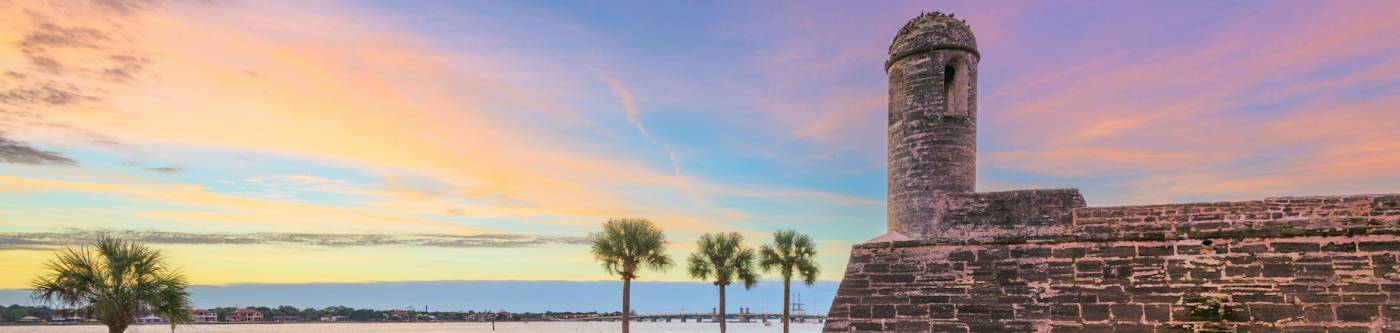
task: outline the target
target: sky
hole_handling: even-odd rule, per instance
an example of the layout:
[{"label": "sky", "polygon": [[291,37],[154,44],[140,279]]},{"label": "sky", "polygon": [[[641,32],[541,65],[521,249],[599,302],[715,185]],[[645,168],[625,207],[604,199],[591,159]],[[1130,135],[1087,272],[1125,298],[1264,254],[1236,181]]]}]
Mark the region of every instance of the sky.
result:
[{"label": "sky", "polygon": [[[107,232],[151,243],[198,285],[327,284],[422,281],[612,281],[589,254],[585,236],[613,217],[647,218],[666,230],[671,256],[683,259],[703,232],[737,231],[756,247],[778,229],[793,228],[817,239],[823,281],[839,281],[850,246],[884,233],[886,80],[882,67],[888,44],[903,23],[923,11],[952,12],[972,25],[980,50],[978,191],[1078,187],[1092,206],[1256,199],[1272,196],[1400,192],[1400,32],[1400,3],[1383,1],[971,2],[670,2],[210,1],[0,0],[0,288],[23,288],[56,249]],[[642,273],[643,282],[690,282],[683,269]]]}]

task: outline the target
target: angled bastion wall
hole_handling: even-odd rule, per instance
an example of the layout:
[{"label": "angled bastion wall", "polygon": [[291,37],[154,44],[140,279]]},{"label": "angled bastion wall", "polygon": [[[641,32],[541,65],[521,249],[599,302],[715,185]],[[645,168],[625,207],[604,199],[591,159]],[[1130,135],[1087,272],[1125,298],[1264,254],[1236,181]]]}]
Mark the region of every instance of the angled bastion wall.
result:
[{"label": "angled bastion wall", "polygon": [[1252,201],[1117,207],[1085,207],[1076,190],[1033,190],[987,193],[967,193],[950,196],[943,215],[946,236],[910,241],[869,243],[856,245],[823,332],[1269,332],[1400,332],[1395,320],[1400,314],[1400,195],[1271,198]]}]

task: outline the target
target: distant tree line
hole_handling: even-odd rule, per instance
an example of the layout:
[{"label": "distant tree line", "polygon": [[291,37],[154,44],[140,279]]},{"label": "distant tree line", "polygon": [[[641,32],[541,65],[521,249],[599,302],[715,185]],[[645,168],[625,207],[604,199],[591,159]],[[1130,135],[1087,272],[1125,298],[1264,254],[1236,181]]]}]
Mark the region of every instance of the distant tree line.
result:
[{"label": "distant tree line", "polygon": [[[432,320],[451,321],[467,321],[470,317],[479,313],[495,313],[496,311],[436,311],[384,310],[354,308],[343,306],[333,306],[320,309],[310,308],[298,308],[291,306],[284,305],[276,307],[259,306],[255,307],[240,307],[246,309],[252,308],[263,314],[265,321],[274,321],[279,317],[295,317],[307,321],[318,321],[323,317],[342,317],[352,321],[428,321]],[[497,318],[496,321],[540,321],[556,318],[574,316],[597,315],[616,315],[620,313],[578,312],[561,312],[547,311],[543,312],[510,313],[510,317]],[[238,307],[219,307],[208,309],[218,314],[220,322],[232,317],[234,312]]]},{"label": "distant tree line", "polygon": [[[320,309],[310,308],[299,308],[284,305],[275,307],[258,306],[254,307],[221,307],[208,309],[218,314],[220,322],[232,317],[235,310],[239,308],[253,308],[263,314],[266,321],[273,321],[277,317],[295,317],[305,321],[319,321],[323,317],[343,317],[350,321],[371,322],[404,321],[427,321],[435,319],[442,321],[466,321],[471,316],[481,313],[495,313],[495,311],[435,311],[427,312],[419,311],[360,309],[343,306],[333,306]],[[11,305],[0,309],[0,323],[16,323],[26,316],[33,316],[46,321],[55,315],[66,316],[74,315],[88,317],[93,312],[88,309],[58,310],[45,306]],[[553,319],[587,316],[618,316],[621,312],[563,312],[547,311],[538,312],[512,313],[510,317],[497,318],[496,321],[545,321]]]},{"label": "distant tree line", "polygon": [[45,306],[40,306],[36,307],[32,306],[10,305],[0,312],[0,322],[9,323],[18,322],[21,317],[31,316],[39,318],[47,319],[51,317],[55,314],[56,310]]}]

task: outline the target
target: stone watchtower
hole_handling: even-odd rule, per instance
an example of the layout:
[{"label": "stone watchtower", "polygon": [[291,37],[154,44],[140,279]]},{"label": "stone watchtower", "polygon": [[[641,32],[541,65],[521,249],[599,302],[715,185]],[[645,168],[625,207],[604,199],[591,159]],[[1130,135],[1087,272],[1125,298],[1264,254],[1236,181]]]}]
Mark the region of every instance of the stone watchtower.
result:
[{"label": "stone watchtower", "polygon": [[890,47],[885,69],[889,77],[888,234],[853,246],[844,275],[828,313],[823,333],[876,332],[1024,333],[1099,332],[1261,332],[1400,333],[1400,194],[1266,198],[1261,200],[1113,207],[1088,207],[1077,189],[1037,189],[974,193],[977,113],[976,82],[980,57],[970,27],[950,14],[921,14],[900,29]]},{"label": "stone watchtower", "polygon": [[974,191],[976,176],[976,124],[977,114],[976,91],[977,65],[980,58],[973,33],[965,22],[947,14],[935,12],[920,15],[907,23],[896,35],[889,50],[889,59],[885,65],[889,81],[888,168],[888,237],[895,239],[908,239],[937,233],[946,195],[954,193],[966,193]]}]

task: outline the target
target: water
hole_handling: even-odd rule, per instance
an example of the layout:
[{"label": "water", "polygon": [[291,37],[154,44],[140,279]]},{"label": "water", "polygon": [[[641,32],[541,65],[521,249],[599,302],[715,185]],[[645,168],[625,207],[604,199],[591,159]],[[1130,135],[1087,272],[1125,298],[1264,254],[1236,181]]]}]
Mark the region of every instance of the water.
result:
[{"label": "water", "polygon": [[[308,323],[304,324],[239,324],[185,325],[178,328],[176,333],[280,333],[303,332],[349,332],[354,333],[385,332],[408,333],[447,332],[492,332],[492,323]],[[620,332],[620,323],[612,322],[539,322],[525,323],[496,323],[494,332],[509,333],[602,333]],[[636,322],[631,325],[631,331],[639,333],[668,332],[687,333],[718,332],[718,323],[672,322]],[[59,326],[34,325],[30,326],[0,326],[0,333],[106,333],[106,327],[98,325]],[[728,323],[728,331],[735,333],[781,332],[781,325],[765,326],[760,323]],[[138,325],[127,329],[127,333],[160,333],[169,332],[169,325]],[[791,332],[810,333],[820,332],[822,325],[818,323],[792,323]]]}]

